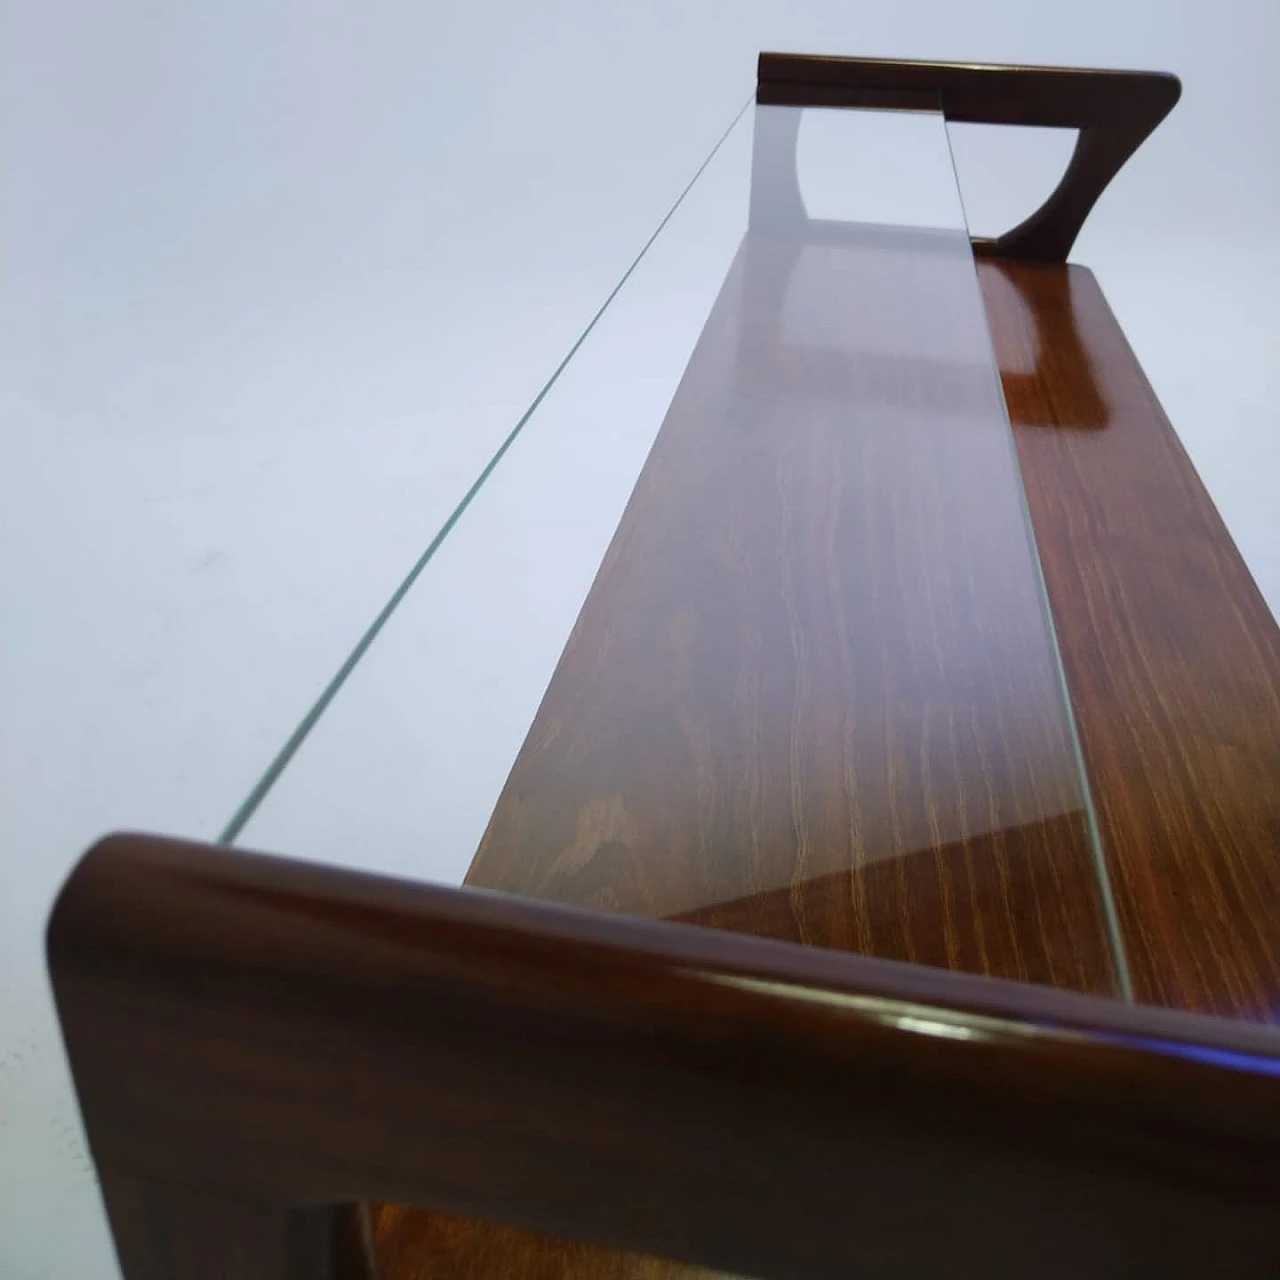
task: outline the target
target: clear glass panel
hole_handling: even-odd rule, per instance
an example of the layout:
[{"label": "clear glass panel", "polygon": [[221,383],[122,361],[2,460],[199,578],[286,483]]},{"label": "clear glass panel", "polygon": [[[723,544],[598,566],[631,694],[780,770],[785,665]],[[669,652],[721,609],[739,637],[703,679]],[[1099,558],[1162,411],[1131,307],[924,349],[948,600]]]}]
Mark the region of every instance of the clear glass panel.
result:
[{"label": "clear glass panel", "polygon": [[1016,978],[1115,991],[1124,986],[1106,884],[964,220],[940,114],[756,108],[753,136],[736,129],[502,457],[239,835],[251,847]]},{"label": "clear glass panel", "polygon": [[235,842],[241,845],[448,883],[461,882],[623,510],[747,226],[752,128],[742,117],[433,555],[419,578]]}]

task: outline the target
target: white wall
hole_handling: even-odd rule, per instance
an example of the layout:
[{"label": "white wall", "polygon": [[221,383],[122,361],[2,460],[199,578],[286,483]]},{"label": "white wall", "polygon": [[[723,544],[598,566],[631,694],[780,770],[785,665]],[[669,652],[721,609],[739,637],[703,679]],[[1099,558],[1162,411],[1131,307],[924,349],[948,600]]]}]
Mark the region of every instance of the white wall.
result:
[{"label": "white wall", "polygon": [[[1280,334],[1275,61],[1280,11],[1272,2],[1200,3],[692,3],[412,4],[284,0],[198,5],[11,0],[0,31],[0,425],[0,1278],[107,1278],[114,1273],[48,1000],[39,947],[45,912],[73,857],[100,832],[123,825],[212,837],[501,437],[520,414],[750,91],[759,48],[1163,68],[1183,75],[1184,101],[1097,208],[1074,256],[1092,264],[1272,607],[1280,611],[1276,341]],[[971,214],[995,217],[1015,191],[984,142],[959,149]]]}]

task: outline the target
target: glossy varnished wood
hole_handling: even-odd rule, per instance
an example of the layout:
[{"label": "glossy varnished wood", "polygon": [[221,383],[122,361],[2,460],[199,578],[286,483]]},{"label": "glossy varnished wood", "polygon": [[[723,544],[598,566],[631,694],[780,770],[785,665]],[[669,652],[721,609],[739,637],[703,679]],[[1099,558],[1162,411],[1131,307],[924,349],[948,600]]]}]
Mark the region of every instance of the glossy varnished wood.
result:
[{"label": "glossy varnished wood", "polygon": [[[737,936],[740,930],[1106,991],[1117,984],[1077,812],[983,830],[959,809],[964,839],[891,840],[877,859],[848,776],[838,710],[859,704],[835,661],[794,638],[841,634],[833,602],[857,597],[830,569],[834,496],[850,472],[821,416],[795,419],[796,447],[742,433],[741,513],[718,490],[732,485],[695,378],[680,390],[681,432],[666,431],[566,656],[528,749],[561,769],[514,775],[473,878],[501,887],[716,926],[694,930],[138,838],[117,838],[89,854],[61,896],[50,931],[51,972],[83,1112],[128,1280],[362,1276],[369,1258],[355,1199],[410,1200],[436,1212],[381,1208],[374,1236],[385,1276],[695,1276],[711,1265],[764,1276],[1273,1276],[1280,1272],[1279,1044],[1273,1031]],[[988,265],[983,283],[1139,997],[1265,1019],[1276,1006],[1280,644],[1272,622],[1087,273]],[[967,392],[970,372],[924,381],[912,363],[795,349],[775,320],[789,266],[754,262],[758,320],[731,351],[713,320],[696,359],[730,367],[747,402],[768,403],[798,377],[840,396],[911,394],[938,409]],[[937,821],[938,767],[924,717],[905,715],[915,739],[892,776]],[[1038,713],[974,777],[1035,757],[1059,730]],[[1053,257],[1078,213],[1079,187],[1018,251]],[[626,576],[667,604],[648,619],[599,608]],[[700,618],[757,646],[718,667],[694,641]],[[784,742],[761,742],[739,711],[743,698],[783,709]],[[782,620],[741,600],[772,575]],[[709,745],[713,724],[740,735],[737,757]],[[1083,155],[1095,175],[1110,162],[1096,129]],[[810,497],[761,520],[780,487]],[[605,746],[619,709],[635,749]],[[1026,80],[1005,114],[1022,117],[1037,103]],[[1047,816],[1060,780],[1037,780],[1032,793]],[[523,862],[491,841],[500,822],[527,856]],[[537,814],[533,784],[563,810]],[[1177,83],[1138,89],[1172,104]],[[961,730],[950,759],[974,759]],[[725,288],[748,288],[742,262]]]},{"label": "glossy varnished wood", "polygon": [[[1280,678],[1276,627],[1141,372],[1091,274],[1082,269],[987,262],[979,269],[1010,413],[1119,905],[1125,945],[1140,1000],[1272,1020],[1280,1008],[1280,714],[1275,707]],[[390,1277],[417,1280],[413,1259],[436,1259],[442,1275],[680,1276],[655,1261],[393,1207],[385,1211],[383,1260]],[[793,937],[797,910],[787,889],[688,914],[688,921],[778,937]],[[799,915],[842,910],[842,885],[807,884]],[[891,865],[867,879],[868,899],[884,903],[900,891]]]},{"label": "glossy varnished wood", "polygon": [[1084,222],[1105,187],[1178,101],[1182,87],[1176,77],[1167,73],[814,56],[763,52],[759,57],[757,102],[774,105],[941,109],[949,121],[1077,128],[1077,144],[1063,178],[1041,207],[1017,227],[992,240],[974,239],[977,252],[1001,258],[1063,263]]},{"label": "glossy varnished wood", "polygon": [[1279,1266],[1280,1036],[1261,1028],[707,930],[642,921],[141,837],[117,837],[89,852],[58,899],[48,934],[53,986],[93,1155],[103,1179],[129,1279],[205,1280],[215,1262],[225,1274],[280,1275],[310,1248],[315,1278],[329,1267],[313,1235],[300,1253],[287,1242],[291,1217],[361,1197],[379,1197],[608,1246],[766,1277],[810,1275],[1074,1277],[1109,1273],[1272,1277]]},{"label": "glossy varnished wood", "polygon": [[1088,270],[989,263],[980,268],[996,347],[1006,374],[1005,388],[1033,519],[1139,999],[1257,1019],[1280,1018],[1280,632]]},{"label": "glossy varnished wood", "polygon": [[381,1205],[376,1216],[376,1253],[383,1280],[498,1280],[506,1276],[522,1280],[731,1280],[725,1273],[646,1255],[618,1251],[514,1228],[397,1205]]},{"label": "glossy varnished wood", "polygon": [[[754,232],[741,247],[466,878],[474,886],[635,914],[677,919],[880,956],[1109,993],[1118,991],[1095,861],[976,287],[962,237],[866,228],[861,243],[808,246]],[[855,339],[867,291],[897,289],[904,314],[881,316],[872,327],[905,335],[901,350]]]}]

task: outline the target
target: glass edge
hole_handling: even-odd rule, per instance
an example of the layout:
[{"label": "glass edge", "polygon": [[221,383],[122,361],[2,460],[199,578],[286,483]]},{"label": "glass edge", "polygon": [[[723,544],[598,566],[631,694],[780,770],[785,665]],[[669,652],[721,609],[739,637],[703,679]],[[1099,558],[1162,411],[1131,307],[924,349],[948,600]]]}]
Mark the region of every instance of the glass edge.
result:
[{"label": "glass edge", "polygon": [[[1006,431],[1006,439],[1014,472],[1020,510],[1028,542],[1060,699],[1065,715],[1070,747],[1081,789],[1081,796],[1099,894],[1121,996],[1125,1003],[1135,1004],[1131,973],[1103,841],[1058,639],[1058,632],[1048,591],[1007,403],[1004,393],[994,341],[983,301],[983,329]],[[943,125],[967,238],[969,233],[948,124],[944,116]],[[981,285],[976,262],[971,250],[970,259],[975,285],[981,299]]]},{"label": "glass edge", "polygon": [[531,419],[660,235],[743,118],[754,99],[754,94],[740,107],[728,125],[532,401],[477,476],[426,547],[318,695],[217,836],[216,844],[234,844],[392,616]]}]

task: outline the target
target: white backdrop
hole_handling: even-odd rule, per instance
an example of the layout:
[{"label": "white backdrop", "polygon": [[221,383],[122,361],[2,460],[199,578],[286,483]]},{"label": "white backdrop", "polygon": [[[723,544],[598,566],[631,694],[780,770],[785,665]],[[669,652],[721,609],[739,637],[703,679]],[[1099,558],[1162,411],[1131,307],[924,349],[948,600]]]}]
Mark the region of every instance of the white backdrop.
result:
[{"label": "white backdrop", "polygon": [[[625,268],[750,91],[759,48],[1169,69],[1183,76],[1184,100],[1101,201],[1073,255],[1092,266],[1273,609],[1280,612],[1280,439],[1275,355],[1280,337],[1280,108],[1273,73],[1280,9],[1269,0],[1223,4],[1086,0],[1068,7],[1015,3],[492,3],[430,7],[405,1],[241,0],[215,5],[10,0],[0,36],[0,875],[0,1279],[95,1280],[115,1274],[50,1009],[40,950],[44,914],[70,863],[98,833],[127,825],[212,838]],[[974,229],[1012,222],[1048,188],[1065,157],[1055,143],[997,141],[984,133],[955,143]]]}]

